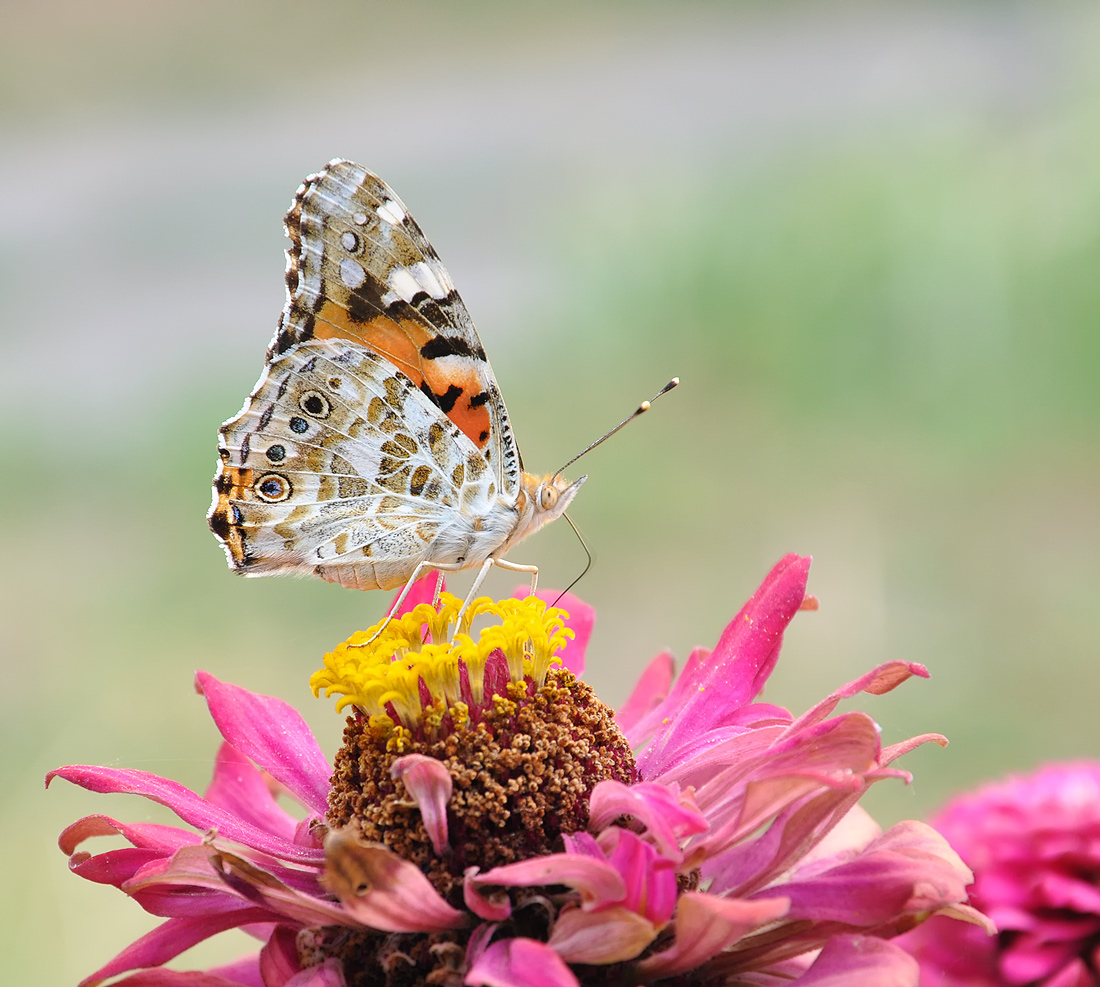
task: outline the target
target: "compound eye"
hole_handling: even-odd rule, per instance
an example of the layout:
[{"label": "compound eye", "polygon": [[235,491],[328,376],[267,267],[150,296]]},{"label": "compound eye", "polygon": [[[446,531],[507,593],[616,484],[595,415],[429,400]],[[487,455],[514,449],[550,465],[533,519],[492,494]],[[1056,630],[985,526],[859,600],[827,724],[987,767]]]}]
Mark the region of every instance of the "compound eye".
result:
[{"label": "compound eye", "polygon": [[548,485],[543,485],[540,490],[539,495],[539,503],[542,510],[550,510],[556,505],[559,495],[557,490],[554,486]]}]

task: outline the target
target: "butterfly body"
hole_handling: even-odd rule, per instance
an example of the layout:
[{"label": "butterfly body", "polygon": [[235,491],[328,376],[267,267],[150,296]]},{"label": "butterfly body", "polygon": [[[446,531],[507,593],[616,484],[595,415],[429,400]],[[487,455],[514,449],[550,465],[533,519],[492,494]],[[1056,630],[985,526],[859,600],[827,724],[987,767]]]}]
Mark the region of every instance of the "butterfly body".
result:
[{"label": "butterfly body", "polygon": [[310,574],[358,589],[391,589],[405,584],[425,565],[449,570],[482,566],[564,511],[582,483],[524,473],[502,398],[470,317],[435,252],[396,195],[378,177],[350,162],[337,160],[303,184],[285,221],[292,243],[287,266],[288,301],[260,379],[238,415],[221,426],[213,502],[208,518],[232,569],[245,575]]}]

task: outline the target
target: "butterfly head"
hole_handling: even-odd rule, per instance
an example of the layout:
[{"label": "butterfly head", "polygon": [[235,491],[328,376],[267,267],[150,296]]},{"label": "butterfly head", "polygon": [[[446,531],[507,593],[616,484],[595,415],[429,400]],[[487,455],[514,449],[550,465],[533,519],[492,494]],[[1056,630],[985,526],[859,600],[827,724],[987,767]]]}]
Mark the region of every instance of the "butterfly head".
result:
[{"label": "butterfly head", "polygon": [[580,487],[586,481],[587,475],[572,482],[558,474],[535,475],[524,473],[522,479],[522,491],[517,503],[519,517],[508,544],[513,544],[548,522],[558,518],[568,508]]}]

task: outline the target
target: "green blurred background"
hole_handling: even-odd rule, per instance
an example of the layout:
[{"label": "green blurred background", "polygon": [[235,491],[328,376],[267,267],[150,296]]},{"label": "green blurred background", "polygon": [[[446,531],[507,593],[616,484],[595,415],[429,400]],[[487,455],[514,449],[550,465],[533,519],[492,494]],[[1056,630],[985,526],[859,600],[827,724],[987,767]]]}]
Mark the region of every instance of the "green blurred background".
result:
[{"label": "green blurred background", "polygon": [[[789,550],[815,554],[811,583],[822,609],[797,617],[767,697],[797,711],[886,658],[924,661],[934,675],[882,698],[861,697],[889,740],[940,730],[953,744],[909,756],[914,785],[880,784],[867,803],[883,823],[926,813],[959,787],[1048,759],[1097,755],[1100,510],[1100,12],[1093,3],[431,4],[62,1],[0,4],[2,384],[2,512],[0,652],[3,659],[2,956],[11,983],[72,984],[155,923],[120,895],[69,876],[55,834],[81,813],[167,820],[145,802],[41,785],[46,770],[71,761],[132,766],[204,787],[218,740],[190,681],[196,667],[295,703],[333,751],[342,721],[305,684],[326,649],[375,619],[387,600],[309,581],[233,577],[205,524],[217,429],[252,388],[282,303],[282,216],[300,179],[336,155],[360,160],[385,176],[411,208],[452,271],[489,350],[530,469],[553,469],[675,373],[683,387],[583,464],[590,478],[573,512],[597,559],[577,591],[600,610],[587,677],[611,704],[622,702],[642,664],[660,649],[710,644],[777,557]],[[568,527],[557,524],[523,547],[549,586],[568,583],[584,560]],[[244,941],[227,936],[176,965],[200,966],[240,953]]]}]

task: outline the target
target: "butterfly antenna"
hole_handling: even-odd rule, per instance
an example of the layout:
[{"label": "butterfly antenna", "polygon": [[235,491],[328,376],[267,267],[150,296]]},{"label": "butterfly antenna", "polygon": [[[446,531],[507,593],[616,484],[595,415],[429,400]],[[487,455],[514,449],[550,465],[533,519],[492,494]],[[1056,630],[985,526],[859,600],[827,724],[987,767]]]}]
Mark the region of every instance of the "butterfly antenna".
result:
[{"label": "butterfly antenna", "polygon": [[593,557],[584,539],[576,525],[566,512],[562,515],[576,534],[581,545],[587,556],[587,561],[585,566],[581,573],[576,577],[572,581],[559,595],[550,606],[556,607],[558,602],[587,574],[593,563]]},{"label": "butterfly antenna", "polygon": [[679,384],[679,377],[674,377],[650,399],[642,402],[634,412],[609,431],[589,445],[555,472],[552,479],[558,476],[579,459],[618,432],[630,422],[648,410],[656,400]]}]

